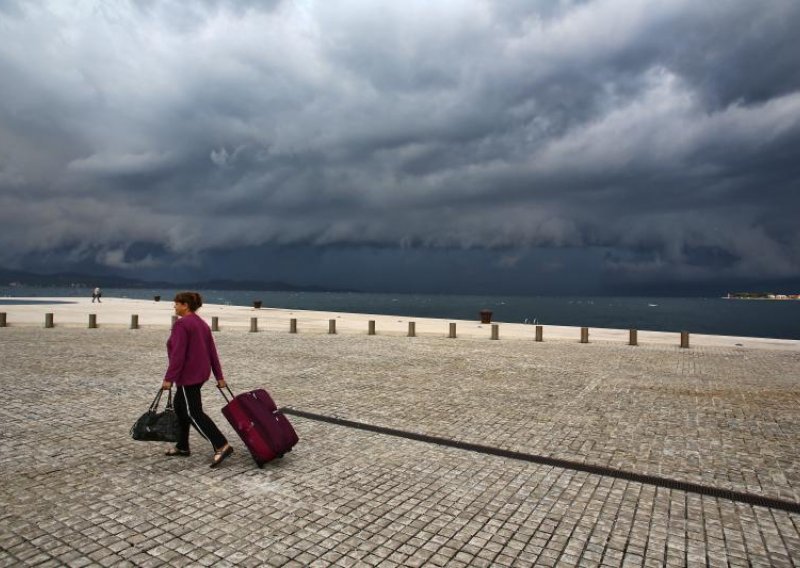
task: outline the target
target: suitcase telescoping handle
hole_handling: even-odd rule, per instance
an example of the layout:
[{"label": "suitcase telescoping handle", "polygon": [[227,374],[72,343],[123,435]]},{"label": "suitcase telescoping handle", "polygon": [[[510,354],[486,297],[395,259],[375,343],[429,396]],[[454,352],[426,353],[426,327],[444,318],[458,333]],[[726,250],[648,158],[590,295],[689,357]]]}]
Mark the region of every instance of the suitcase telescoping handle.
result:
[{"label": "suitcase telescoping handle", "polygon": [[[224,391],[223,388],[217,387],[224,398],[225,398],[226,402],[230,402],[234,397],[234,396],[230,388],[226,382],[225,389]],[[230,401],[228,398],[225,393],[226,389],[230,395]]]}]

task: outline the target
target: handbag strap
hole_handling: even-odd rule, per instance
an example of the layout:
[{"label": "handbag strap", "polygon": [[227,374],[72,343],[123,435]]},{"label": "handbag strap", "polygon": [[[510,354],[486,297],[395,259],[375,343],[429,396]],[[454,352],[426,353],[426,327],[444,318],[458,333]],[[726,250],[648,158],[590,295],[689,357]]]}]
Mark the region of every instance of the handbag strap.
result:
[{"label": "handbag strap", "polygon": [[[163,393],[163,389],[159,388],[155,398],[150,406],[150,410],[154,412],[157,411]],[[166,408],[173,408],[173,404],[172,389],[170,388],[168,392],[168,398]]]},{"label": "handbag strap", "polygon": [[159,388],[159,389],[154,399],[149,408],[150,411],[156,411],[160,402],[160,400],[162,396],[163,389]]}]

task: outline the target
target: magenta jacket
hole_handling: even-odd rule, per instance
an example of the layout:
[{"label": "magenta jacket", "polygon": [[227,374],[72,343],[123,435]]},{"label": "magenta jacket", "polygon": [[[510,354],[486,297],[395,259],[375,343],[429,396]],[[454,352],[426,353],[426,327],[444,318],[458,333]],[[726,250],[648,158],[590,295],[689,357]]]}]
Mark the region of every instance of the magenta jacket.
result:
[{"label": "magenta jacket", "polygon": [[208,380],[212,369],[216,380],[223,379],[222,371],[211,330],[206,322],[196,314],[191,313],[178,319],[174,325],[167,346],[169,364],[164,379],[180,386],[187,386],[201,384]]}]

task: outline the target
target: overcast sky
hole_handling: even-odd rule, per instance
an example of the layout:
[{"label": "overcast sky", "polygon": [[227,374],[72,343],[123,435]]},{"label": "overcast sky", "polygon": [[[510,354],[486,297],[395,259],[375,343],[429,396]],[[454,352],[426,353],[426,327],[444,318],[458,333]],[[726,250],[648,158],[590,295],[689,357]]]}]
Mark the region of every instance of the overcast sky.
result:
[{"label": "overcast sky", "polygon": [[472,291],[507,293],[622,293],[714,290],[718,286],[800,285],[800,3],[796,0],[584,0],[477,0],[195,1],[0,1],[0,266],[32,269],[107,268],[137,278],[261,278],[371,290]]}]

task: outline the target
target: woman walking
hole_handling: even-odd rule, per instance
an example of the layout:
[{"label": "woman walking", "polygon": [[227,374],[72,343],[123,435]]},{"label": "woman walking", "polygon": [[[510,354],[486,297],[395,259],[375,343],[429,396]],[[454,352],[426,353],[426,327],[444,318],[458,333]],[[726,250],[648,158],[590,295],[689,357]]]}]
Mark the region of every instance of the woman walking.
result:
[{"label": "woman walking", "polygon": [[227,440],[212,420],[202,410],[201,389],[213,370],[219,389],[226,386],[211,330],[204,320],[195,313],[202,305],[202,298],[197,292],[182,292],[177,294],[174,299],[175,314],[180,317],[174,324],[167,346],[169,364],[162,385],[163,390],[169,390],[174,383],[177,391],[174,401],[174,406],[180,425],[179,439],[175,447],[166,452],[166,456],[190,456],[189,431],[191,425],[207,440],[212,444],[214,451],[211,468],[219,466],[233,451]]}]

